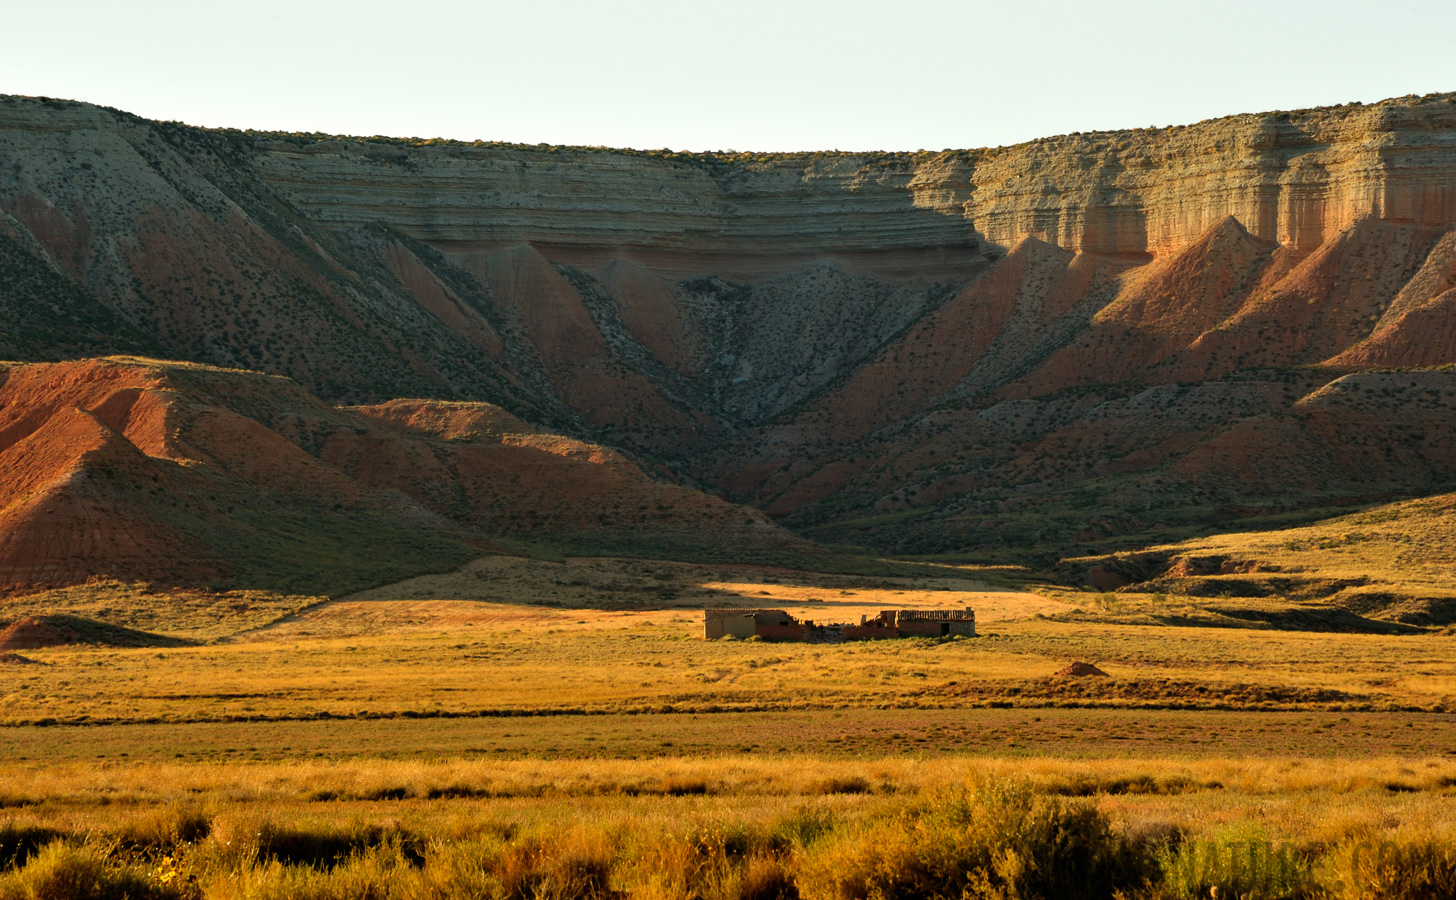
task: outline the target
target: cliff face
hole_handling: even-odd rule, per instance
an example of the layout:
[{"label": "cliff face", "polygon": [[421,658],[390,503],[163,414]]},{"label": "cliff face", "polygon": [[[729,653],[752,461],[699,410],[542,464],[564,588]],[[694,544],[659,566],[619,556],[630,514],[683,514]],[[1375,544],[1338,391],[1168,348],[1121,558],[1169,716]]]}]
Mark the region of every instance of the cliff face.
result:
[{"label": "cliff face", "polygon": [[1456,225],[1456,105],[1449,96],[1418,102],[1345,107],[1294,114],[1246,115],[1179,128],[1072,135],[996,150],[882,157],[859,155],[785,155],[745,161],[720,156],[679,159],[568,149],[546,151],[452,144],[416,146],[339,141],[261,143],[258,164],[263,176],[330,227],[349,227],[383,219],[432,244],[456,248],[530,242],[568,258],[603,252],[659,258],[678,253],[705,257],[687,266],[703,271],[762,258],[847,254],[885,255],[935,249],[967,261],[985,243],[1005,250],[1029,235],[1067,250],[1130,256],[1167,256],[1193,243],[1218,221],[1233,216],[1257,239],[1309,252],[1363,217],[1420,225]]},{"label": "cliff face", "polygon": [[[1449,479],[1441,429],[1449,370],[1378,384],[1400,415],[1306,399],[1353,372],[1456,364],[1456,94],[1301,112],[1239,116],[1181,128],[1073,135],[994,150],[909,154],[683,154],[201,131],[60,100],[0,99],[0,351],[29,360],[139,351],[288,375],[330,402],[371,403],[404,396],[493,402],[530,422],[629,450],[656,475],[708,485],[810,530],[912,550],[1105,534],[1437,487]],[[1314,471],[1275,444],[1346,449]],[[1378,478],[1341,467],[1352,458],[1377,466]],[[1360,441],[1373,432],[1389,453],[1371,456]]]},{"label": "cliff face", "polygon": [[1308,253],[1362,218],[1430,226],[1456,224],[1456,101],[1448,96],[1416,102],[1317,110],[1300,114],[1246,115],[1167,130],[1094,134],[1047,139],[1002,152],[976,170],[965,211],[989,241],[1007,245],[1031,235],[1073,251],[1168,256],[1192,244],[1217,223],[1231,215],[1257,239]]},{"label": "cliff face", "polygon": [[680,160],[606,150],[547,150],[449,144],[417,146],[328,140],[310,143],[259,140],[255,162],[262,177],[328,228],[348,228],[382,220],[451,254],[529,243],[555,259],[586,263],[617,256],[644,259],[689,273],[753,273],[791,261],[829,255],[866,256],[869,262],[930,250],[954,262],[976,262],[979,243],[974,224],[951,196],[940,196],[966,167],[950,158],[872,160],[857,156],[775,157],[744,164],[712,158]]},{"label": "cliff face", "polygon": [[[197,130],[161,124],[77,103],[0,97],[0,240],[11,248],[0,305],[34,319],[44,311],[106,326],[101,313],[113,318],[108,341],[90,340],[93,349],[139,350],[287,374],[334,400],[435,393],[502,401],[549,417],[551,404],[504,370],[491,354],[478,352],[479,318],[464,311],[465,335],[433,311],[453,293],[448,281],[415,280],[416,297],[379,258],[391,243],[371,233],[355,236],[368,255],[300,220],[299,214],[255,177],[244,149]],[[38,328],[29,329],[20,358],[76,356],[77,347],[38,339]]]}]

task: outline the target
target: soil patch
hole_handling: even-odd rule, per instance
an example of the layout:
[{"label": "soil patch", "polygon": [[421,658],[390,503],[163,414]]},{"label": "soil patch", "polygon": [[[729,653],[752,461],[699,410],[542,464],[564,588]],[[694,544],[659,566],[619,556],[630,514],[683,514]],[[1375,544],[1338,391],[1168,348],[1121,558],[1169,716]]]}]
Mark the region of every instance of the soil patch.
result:
[{"label": "soil patch", "polygon": [[119,647],[170,647],[191,645],[195,642],[127,628],[72,615],[56,614],[27,616],[12,623],[0,633],[0,652],[37,649],[77,644]]},{"label": "soil patch", "polygon": [[1074,662],[1055,673],[1060,677],[1108,677],[1108,674],[1093,664],[1082,662]]}]

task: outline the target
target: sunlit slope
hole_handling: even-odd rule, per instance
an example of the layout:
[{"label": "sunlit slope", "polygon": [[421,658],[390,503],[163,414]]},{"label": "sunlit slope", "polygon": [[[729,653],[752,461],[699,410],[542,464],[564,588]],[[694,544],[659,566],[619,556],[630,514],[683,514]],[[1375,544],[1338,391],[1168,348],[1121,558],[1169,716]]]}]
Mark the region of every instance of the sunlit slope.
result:
[{"label": "sunlit slope", "polygon": [[84,582],[94,576],[175,584],[210,584],[336,594],[425,572],[449,570],[490,548],[492,537],[513,537],[648,554],[692,553],[710,547],[752,555],[800,545],[760,515],[686,488],[656,481],[619,453],[533,428],[491,405],[402,401],[375,408],[331,408],[288,379],[237,370],[127,358],[112,358],[52,364],[6,364],[0,371],[0,584],[7,591]]}]

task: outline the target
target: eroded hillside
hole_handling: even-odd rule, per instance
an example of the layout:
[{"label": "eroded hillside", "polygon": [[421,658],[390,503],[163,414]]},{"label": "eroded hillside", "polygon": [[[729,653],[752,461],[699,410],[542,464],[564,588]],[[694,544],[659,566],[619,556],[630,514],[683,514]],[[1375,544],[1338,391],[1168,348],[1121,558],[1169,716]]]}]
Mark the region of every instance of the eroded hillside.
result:
[{"label": "eroded hillside", "polygon": [[666,555],[699,554],[708,546],[750,556],[796,548],[799,543],[757,513],[696,491],[654,480],[615,450],[539,430],[490,404],[420,400],[350,408],[330,408],[287,379],[242,371],[130,358],[112,358],[53,364],[6,364],[0,368],[0,594],[77,583],[96,577],[165,584],[239,586],[332,593],[456,566],[495,548],[502,537],[554,541],[568,549]]},{"label": "eroded hillside", "polygon": [[[997,150],[907,154],[687,154],[203,131],[70,102],[0,99],[0,305],[9,317],[0,346],[25,359],[139,351],[287,375],[330,403],[376,403],[403,396],[490,402],[534,425],[635,452],[655,464],[653,475],[746,501],[814,535],[908,551],[950,551],[1009,544],[1073,547],[1450,487],[1456,287],[1456,95],[1237,117],[1185,127],[1063,136]],[[470,487],[430,508],[466,509]]]}]

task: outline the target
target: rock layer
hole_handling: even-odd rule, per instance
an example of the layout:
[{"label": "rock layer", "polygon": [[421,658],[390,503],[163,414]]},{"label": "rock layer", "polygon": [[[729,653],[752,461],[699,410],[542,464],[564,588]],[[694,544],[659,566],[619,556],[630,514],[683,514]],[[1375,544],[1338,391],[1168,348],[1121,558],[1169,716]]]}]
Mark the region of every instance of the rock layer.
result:
[{"label": "rock layer", "polygon": [[452,143],[382,144],[341,140],[261,142],[257,163],[264,177],[329,226],[345,228],[383,219],[438,247],[534,243],[556,259],[599,252],[656,259],[674,254],[707,258],[682,264],[698,271],[726,268],[712,260],[862,254],[870,258],[933,248],[949,253],[989,244],[1006,250],[1028,236],[1076,252],[1162,257],[1178,252],[1228,216],[1236,219],[1257,239],[1308,253],[1362,218],[1419,225],[1456,225],[1456,105],[1450,95],[1302,112],[1236,116],[1185,127],[1071,135],[994,150],[894,155],[796,154],[743,158],[725,155],[661,156],[569,148],[533,149]]},{"label": "rock layer", "polygon": [[[817,533],[905,549],[958,549],[1013,540],[1075,542],[1159,527],[1206,527],[1232,517],[1439,488],[1448,480],[1442,420],[1449,371],[1378,383],[1395,417],[1362,405],[1327,405],[1376,371],[1456,364],[1456,94],[1308,111],[1239,116],[1177,128],[1071,135],[992,150],[905,154],[682,154],[194,130],[71,102],[0,97],[0,351],[29,360],[134,351],[287,375],[328,402],[380,408],[378,427],[458,415],[445,409],[378,407],[399,396],[479,404],[597,450],[561,454],[635,467],[651,490],[705,486]],[[427,513],[480,528],[474,509],[497,502],[484,460],[508,451],[403,450],[381,437],[272,445],[274,427],[230,406],[207,419],[217,458],[282,492],[339,478],[334,493],[399,489]],[[74,444],[128,469],[177,451],[162,431],[141,442],[89,405],[23,435],[60,461]],[[127,535],[174,527],[165,515],[104,538],[106,554],[125,557]],[[201,546],[178,566],[225,567],[224,558]],[[558,527],[527,516],[522,531]]]}]

